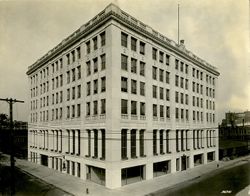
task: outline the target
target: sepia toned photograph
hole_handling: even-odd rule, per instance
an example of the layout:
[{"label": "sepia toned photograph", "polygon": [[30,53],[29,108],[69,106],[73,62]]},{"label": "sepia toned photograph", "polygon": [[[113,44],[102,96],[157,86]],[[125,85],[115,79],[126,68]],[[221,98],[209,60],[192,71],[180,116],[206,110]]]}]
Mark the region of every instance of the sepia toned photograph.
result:
[{"label": "sepia toned photograph", "polygon": [[250,194],[250,0],[198,0],[60,0],[0,0],[0,196],[81,196],[85,195],[106,196],[208,196],[227,195],[246,196]]}]

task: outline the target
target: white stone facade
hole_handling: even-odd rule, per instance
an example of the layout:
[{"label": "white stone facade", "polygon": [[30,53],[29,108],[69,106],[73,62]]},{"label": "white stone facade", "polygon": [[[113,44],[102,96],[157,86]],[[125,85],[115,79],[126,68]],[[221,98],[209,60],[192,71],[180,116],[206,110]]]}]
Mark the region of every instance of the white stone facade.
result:
[{"label": "white stone facade", "polygon": [[31,95],[30,103],[29,137],[28,152],[29,160],[80,178],[84,180],[89,179],[110,188],[117,188],[123,185],[142,180],[147,180],[165,174],[179,172],[185,169],[190,169],[198,165],[218,160],[218,133],[216,115],[216,101],[218,72],[215,68],[185,49],[184,45],[178,45],[124,12],[111,3],[107,8],[36,62],[28,70],[27,74],[29,78]]}]

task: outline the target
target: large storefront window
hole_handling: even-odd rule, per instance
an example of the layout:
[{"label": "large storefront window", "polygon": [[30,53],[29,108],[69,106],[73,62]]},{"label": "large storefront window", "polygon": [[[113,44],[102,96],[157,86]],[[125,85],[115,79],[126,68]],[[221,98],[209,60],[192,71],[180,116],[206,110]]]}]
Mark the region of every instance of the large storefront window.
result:
[{"label": "large storefront window", "polygon": [[122,185],[125,185],[137,182],[145,179],[145,166],[143,165],[139,166],[138,166],[127,168],[122,169],[121,171]]},{"label": "large storefront window", "polygon": [[170,160],[168,161],[157,162],[153,164],[153,173],[154,177],[155,177],[167,174],[171,172],[171,164]]}]

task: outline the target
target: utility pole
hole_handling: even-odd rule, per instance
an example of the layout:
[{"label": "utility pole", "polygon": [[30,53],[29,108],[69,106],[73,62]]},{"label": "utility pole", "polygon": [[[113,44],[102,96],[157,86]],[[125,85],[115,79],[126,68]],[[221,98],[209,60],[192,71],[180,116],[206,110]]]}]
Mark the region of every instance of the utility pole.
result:
[{"label": "utility pole", "polygon": [[14,155],[15,151],[14,142],[14,138],[13,121],[13,104],[17,102],[22,103],[24,103],[24,101],[13,99],[12,98],[8,99],[9,98],[5,99],[0,98],[0,101],[5,101],[9,103],[10,120],[10,139],[11,155],[10,159],[11,165],[11,196],[15,194],[15,179],[14,172],[15,164]]}]

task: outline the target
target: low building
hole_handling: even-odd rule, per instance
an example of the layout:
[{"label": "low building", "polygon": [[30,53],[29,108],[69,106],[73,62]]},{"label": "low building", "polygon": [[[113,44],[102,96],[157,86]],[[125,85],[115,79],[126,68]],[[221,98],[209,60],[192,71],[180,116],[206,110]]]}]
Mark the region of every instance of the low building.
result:
[{"label": "low building", "polygon": [[90,180],[110,188],[117,188],[127,184],[150,179],[170,173],[181,172],[209,162],[218,160],[218,137],[216,104],[217,84],[219,73],[216,68],[187,50],[183,42],[179,45],[122,10],[114,4],[111,4],[28,68],[27,74],[30,82],[30,108],[28,155],[30,160],[84,180]]},{"label": "low building", "polygon": [[250,149],[250,111],[246,111],[246,112],[237,113],[231,112],[226,113],[225,115],[225,119],[223,119],[221,124],[219,127],[219,158],[222,159],[226,157],[229,157],[240,156],[248,154]]}]

